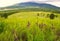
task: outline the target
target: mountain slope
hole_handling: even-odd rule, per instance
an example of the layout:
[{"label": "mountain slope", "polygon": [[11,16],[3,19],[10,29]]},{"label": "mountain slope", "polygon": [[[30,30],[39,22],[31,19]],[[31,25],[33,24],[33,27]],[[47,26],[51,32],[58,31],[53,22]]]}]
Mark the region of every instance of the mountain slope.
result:
[{"label": "mountain slope", "polygon": [[6,7],[9,8],[29,8],[29,7],[33,8],[31,7],[36,8],[34,7],[41,8],[47,8],[56,9],[60,9],[59,7],[54,6],[50,4],[42,3],[30,2],[23,2],[25,3],[20,3],[10,6]]}]

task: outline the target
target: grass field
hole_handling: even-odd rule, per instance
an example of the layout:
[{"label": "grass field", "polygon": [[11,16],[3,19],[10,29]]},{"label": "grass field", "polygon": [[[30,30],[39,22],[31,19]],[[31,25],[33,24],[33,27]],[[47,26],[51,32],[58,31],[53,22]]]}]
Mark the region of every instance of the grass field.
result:
[{"label": "grass field", "polygon": [[[58,15],[58,17],[53,18],[55,19],[50,19],[49,15],[48,17],[47,14],[51,14],[51,12],[42,12],[44,11],[38,12],[40,11],[35,12],[31,11],[33,12],[20,12],[13,14],[9,16],[7,17],[9,18],[4,19],[6,18],[1,18],[0,16],[0,41],[60,41],[60,14],[56,13],[53,14]],[[38,16],[38,14],[39,14],[39,15]]]}]

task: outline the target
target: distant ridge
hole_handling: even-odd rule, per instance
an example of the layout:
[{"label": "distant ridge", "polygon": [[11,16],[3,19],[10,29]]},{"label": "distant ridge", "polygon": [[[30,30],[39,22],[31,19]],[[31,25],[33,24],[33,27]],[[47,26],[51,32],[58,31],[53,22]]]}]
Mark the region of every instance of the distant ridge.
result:
[{"label": "distant ridge", "polygon": [[31,2],[25,2],[21,3],[18,3],[14,5],[6,7],[7,8],[27,8],[32,7],[30,8],[34,7],[38,7],[43,8],[41,7],[45,8],[49,8],[54,9],[52,8],[56,9],[60,9],[59,7],[49,4],[43,3]]},{"label": "distant ridge", "polygon": [[18,3],[11,6],[5,7],[0,9],[1,10],[14,10],[27,11],[42,11],[53,12],[60,13],[60,7],[55,6],[50,4],[44,3],[32,2],[21,2],[23,3]]}]

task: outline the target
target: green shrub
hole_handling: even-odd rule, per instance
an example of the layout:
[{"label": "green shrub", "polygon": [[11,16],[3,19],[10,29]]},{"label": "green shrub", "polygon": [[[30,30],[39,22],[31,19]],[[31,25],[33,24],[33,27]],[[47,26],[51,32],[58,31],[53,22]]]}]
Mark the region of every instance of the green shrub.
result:
[{"label": "green shrub", "polygon": [[50,14],[50,19],[54,19],[55,17],[55,15],[54,14]]}]

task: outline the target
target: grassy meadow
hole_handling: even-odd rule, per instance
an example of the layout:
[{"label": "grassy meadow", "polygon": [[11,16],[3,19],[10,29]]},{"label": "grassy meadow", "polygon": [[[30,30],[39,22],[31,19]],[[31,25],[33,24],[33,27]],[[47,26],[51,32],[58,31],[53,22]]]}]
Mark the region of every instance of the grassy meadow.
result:
[{"label": "grassy meadow", "polygon": [[[9,14],[10,15],[6,18],[0,16],[0,41],[60,41],[60,14],[58,13],[53,13],[53,14],[58,16],[54,17],[54,19],[50,19],[50,14],[52,14],[52,12],[36,11],[30,11],[24,12],[20,11],[22,12],[18,12],[11,15]],[[8,14],[8,13],[7,12],[7,14]]]}]

